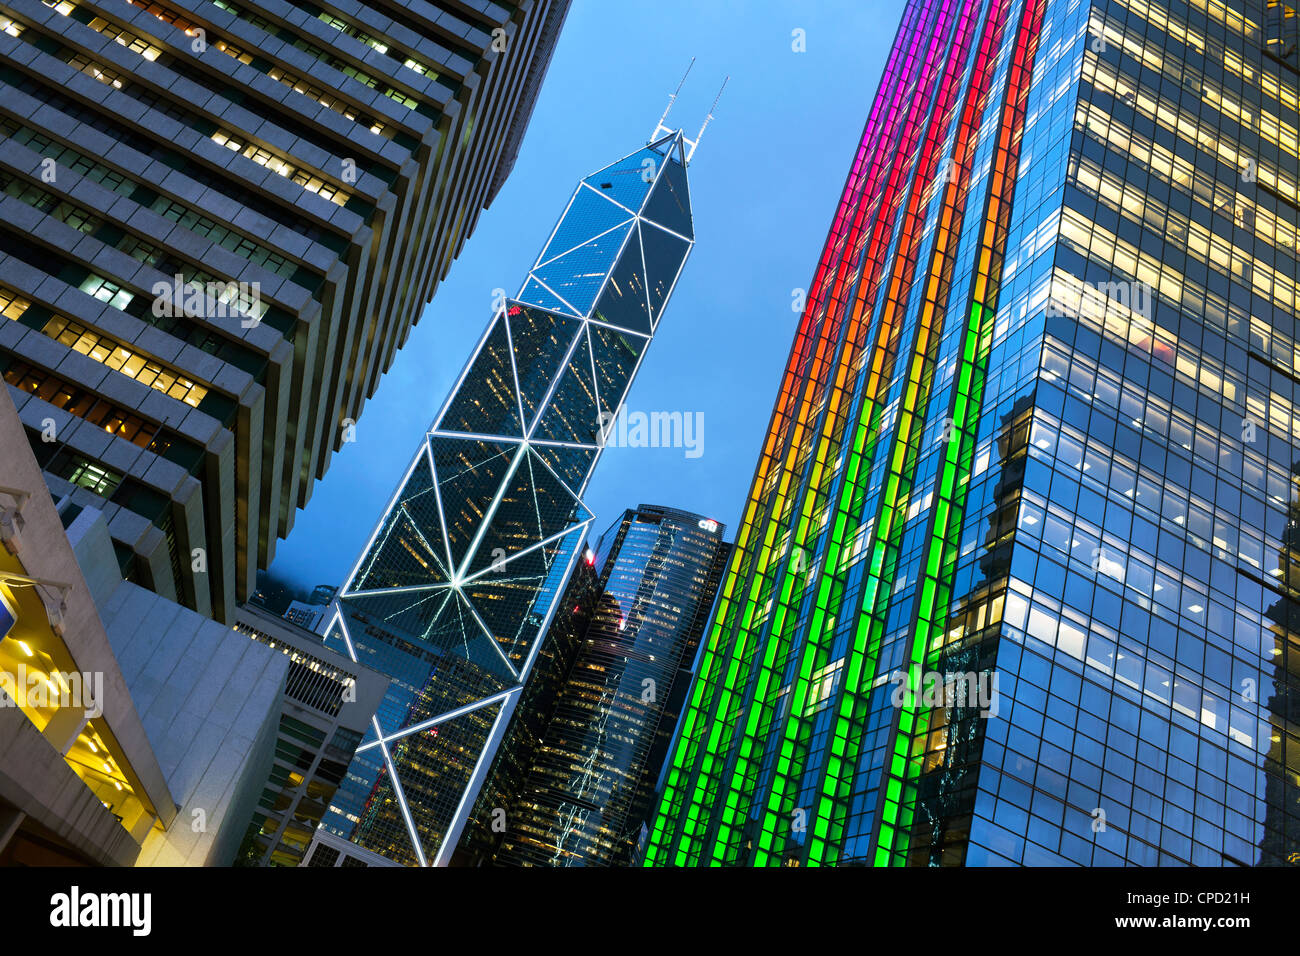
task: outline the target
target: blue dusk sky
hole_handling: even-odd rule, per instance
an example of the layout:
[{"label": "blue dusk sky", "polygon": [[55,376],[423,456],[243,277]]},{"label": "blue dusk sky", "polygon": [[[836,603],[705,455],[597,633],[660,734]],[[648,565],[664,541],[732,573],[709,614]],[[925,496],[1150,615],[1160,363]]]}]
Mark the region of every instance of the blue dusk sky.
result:
[{"label": "blue dusk sky", "polygon": [[[694,138],[725,75],[731,78],[689,171],[697,242],[625,403],[629,412],[677,411],[703,415],[701,454],[688,458],[684,448],[607,448],[583,499],[595,514],[594,537],[626,508],[649,502],[699,512],[726,524],[733,538],[799,316],[791,308],[793,292],[809,284],[902,12],[902,0],[574,0],[513,171],[360,415],[355,440],[337,453],[287,539],[280,542],[271,572],[300,588],[341,584],[359,557],[422,439],[491,317],[493,289],[515,294],[581,178],[643,146],[693,55],[697,60],[668,120]],[[804,53],[793,51],[796,30],[803,30]]]}]

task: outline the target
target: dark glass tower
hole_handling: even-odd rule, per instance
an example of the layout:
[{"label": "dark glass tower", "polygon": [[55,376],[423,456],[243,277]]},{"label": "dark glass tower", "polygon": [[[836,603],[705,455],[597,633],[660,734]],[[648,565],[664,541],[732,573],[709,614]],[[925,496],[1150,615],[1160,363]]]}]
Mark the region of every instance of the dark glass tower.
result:
[{"label": "dark glass tower", "polygon": [[[556,694],[535,704],[545,723],[539,728],[529,722],[534,714],[515,714],[466,836],[483,858],[485,844],[495,848],[489,859],[497,865],[558,866],[630,865],[636,857],[653,806],[654,790],[692,675],[700,638],[708,619],[731,546],[723,541],[725,526],[698,514],[643,504],[627,511],[601,538],[591,559],[598,577],[594,592],[580,575],[566,593],[565,606],[576,612],[588,605],[585,630],[570,642],[565,633],[548,635],[546,648],[555,650],[565,672]],[[528,765],[526,774],[496,785],[497,775],[509,775],[512,755]]]},{"label": "dark glass tower", "polygon": [[566,685],[600,595],[600,580],[594,552],[587,548],[576,564],[543,640],[531,674],[503,734],[470,817],[449,863],[453,866],[490,866],[506,829],[506,808],[514,808],[527,776],[556,711],[560,696]]},{"label": "dark glass tower", "polygon": [[580,500],[603,446],[601,430],[617,414],[694,241],[686,169],[688,140],[668,134],[581,181],[516,298],[504,300],[424,441],[356,567],[342,589],[327,641],[394,680],[323,826],[398,863],[414,866],[448,862],[503,731],[532,672],[539,646],[592,517]]},{"label": "dark glass tower", "polygon": [[1294,6],[1269,0],[1206,0],[1161,5],[1139,0],[914,0],[908,3],[825,246],[780,390],[648,845],[649,865],[1227,865],[1300,863],[1300,727],[1295,722],[1299,670],[1292,549],[1300,418],[1295,414],[1300,215],[1298,25]]}]

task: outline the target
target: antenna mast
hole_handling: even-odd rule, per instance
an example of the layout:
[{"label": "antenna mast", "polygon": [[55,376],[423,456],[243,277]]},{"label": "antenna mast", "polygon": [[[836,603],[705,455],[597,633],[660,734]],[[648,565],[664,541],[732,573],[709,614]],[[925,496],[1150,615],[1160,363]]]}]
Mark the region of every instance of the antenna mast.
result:
[{"label": "antenna mast", "polygon": [[714,112],[727,83],[729,76],[725,77],[722,85],[694,141],[686,140],[690,148],[686,155],[686,160],[689,163],[703,135],[705,130],[714,117]]},{"label": "antenna mast", "polygon": [[658,122],[650,140],[652,142],[659,138],[660,134],[666,132],[670,133],[674,131],[666,126],[665,122],[674,103],[684,84],[695,61],[693,56],[679,84],[674,93],[670,95],[669,101],[662,116]]},{"label": "antenna mast", "polygon": [[[674,93],[670,95],[668,103],[651,136],[649,142],[655,142],[664,134],[672,134],[678,131],[665,125],[667,118],[695,62],[693,56]],[[701,127],[694,140],[688,139],[682,133],[682,139],[688,150],[685,154],[685,161],[689,163],[697,146],[710,122],[714,119],[714,112],[729,79],[725,77],[717,95]]]}]

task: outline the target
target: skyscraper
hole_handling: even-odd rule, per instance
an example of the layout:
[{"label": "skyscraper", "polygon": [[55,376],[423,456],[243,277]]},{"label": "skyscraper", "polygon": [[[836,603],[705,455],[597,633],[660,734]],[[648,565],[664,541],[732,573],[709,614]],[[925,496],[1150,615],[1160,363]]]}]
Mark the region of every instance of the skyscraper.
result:
[{"label": "skyscraper", "polygon": [[588,626],[600,596],[600,580],[595,553],[588,546],[570,574],[563,595],[542,638],[530,676],[506,725],[467,822],[448,862],[450,866],[490,866],[506,830],[506,808],[515,806],[542,741],[556,713],[556,707],[587,633]]},{"label": "skyscraper", "polygon": [[104,510],[126,578],[226,623],[252,590],[337,447],[349,440],[360,410],[511,167],[569,0],[525,0],[510,4],[376,0],[328,10],[303,0],[11,0],[0,14],[0,373],[11,388],[34,451],[55,494]]},{"label": "skyscraper", "polygon": [[279,702],[289,665],[281,656],[208,618],[121,579],[103,513],[94,508],[51,499],[7,392],[0,394],[0,867],[54,865],[171,866],[228,865],[233,858],[274,758]]},{"label": "skyscraper", "polygon": [[[471,825],[480,831],[501,833],[490,862],[500,865],[565,866],[618,866],[632,863],[654,802],[655,786],[691,679],[700,637],[707,623],[731,547],[724,541],[725,526],[704,516],[661,506],[644,505],[628,510],[603,534],[592,558],[598,576],[593,607],[564,664],[564,674],[542,726],[515,727],[534,715],[515,714],[496,759],[501,764],[509,749],[528,750],[526,773],[509,787],[485,787]],[[582,605],[571,589],[566,592],[565,605]]]},{"label": "skyscraper", "polygon": [[274,757],[236,859],[237,865],[298,866],[333,794],[338,787],[389,683],[387,678],[321,646],[317,633],[298,627],[264,609],[241,605],[234,630],[283,653],[290,662],[279,703]]},{"label": "skyscraper", "polygon": [[648,347],[694,239],[686,167],[693,144],[661,124],[650,144],[585,178],[580,183],[516,297],[502,300],[466,368],[424,440],[359,561],[342,589],[326,641],[394,679],[389,692],[324,822],[323,827],[393,861],[415,866],[448,862],[506,724],[520,696],[592,516],[580,500],[614,418]]},{"label": "skyscraper", "polygon": [[648,865],[1239,864],[1296,862],[1298,728],[1293,722],[1297,675],[1288,506],[1295,497],[1298,231],[1298,24],[1294,8],[1269,0],[911,1],[907,5],[807,299],[759,462],[649,844]]}]

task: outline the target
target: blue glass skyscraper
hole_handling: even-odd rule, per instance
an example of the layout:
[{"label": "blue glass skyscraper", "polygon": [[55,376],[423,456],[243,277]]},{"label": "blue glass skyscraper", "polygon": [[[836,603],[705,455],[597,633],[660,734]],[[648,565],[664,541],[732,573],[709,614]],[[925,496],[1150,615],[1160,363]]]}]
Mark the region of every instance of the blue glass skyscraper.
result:
[{"label": "blue glass skyscraper", "polygon": [[447,862],[536,657],[539,645],[592,518],[581,499],[603,445],[603,431],[617,414],[694,242],[686,168],[692,141],[661,126],[651,143],[582,180],[516,297],[503,300],[436,421],[425,437],[365,551],[340,592],[326,642],[394,678],[392,686],[325,819],[325,829],[400,864],[433,866]]},{"label": "blue glass skyscraper", "polygon": [[1136,0],[914,0],[908,2],[816,271],[772,414],[645,855],[652,866],[1300,865],[1300,614],[1295,531],[1300,490],[1299,178],[1300,20],[1294,5],[1266,0],[1160,4]]}]

